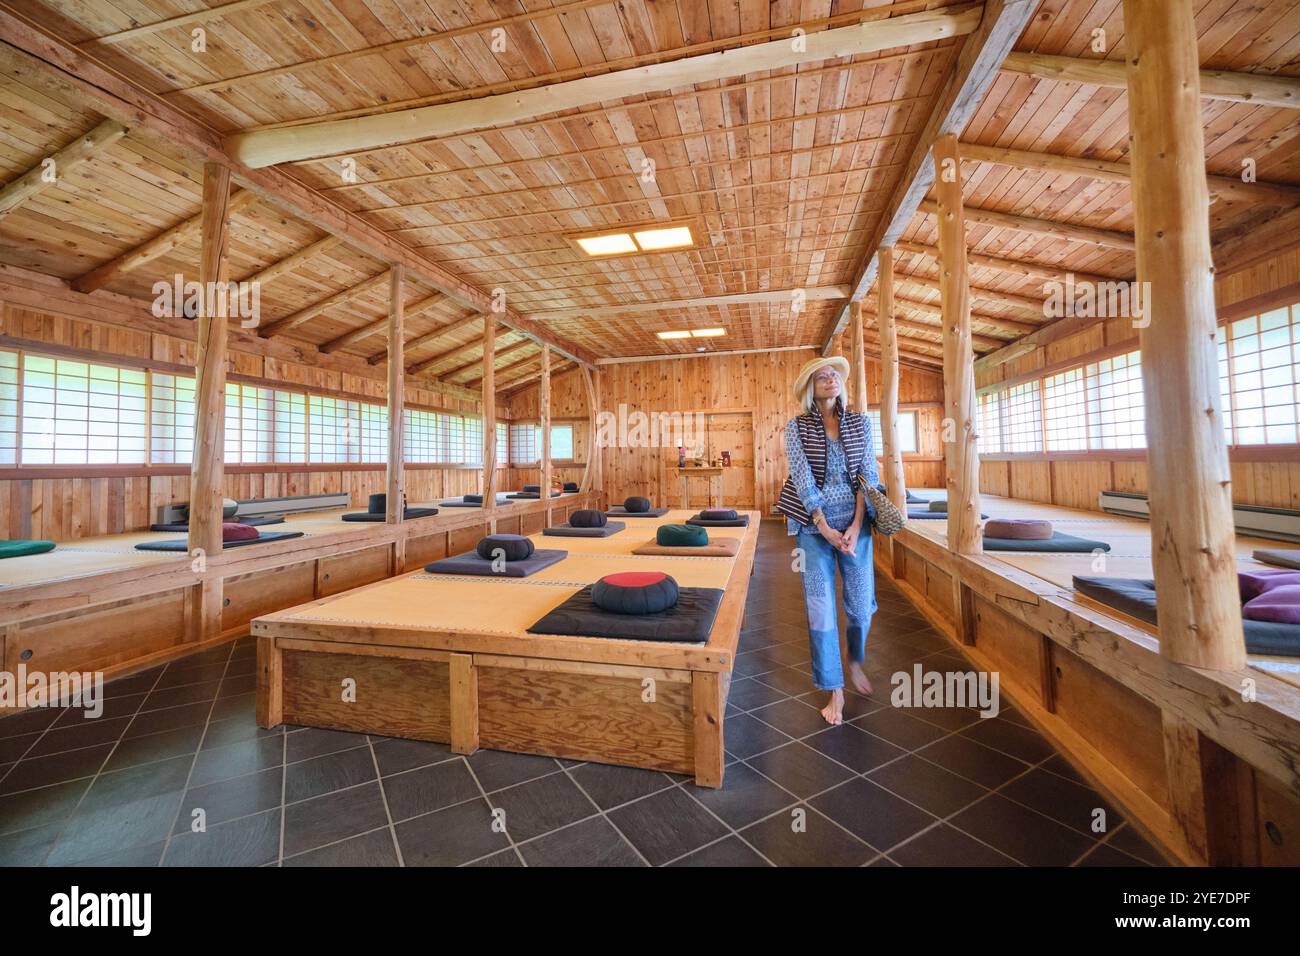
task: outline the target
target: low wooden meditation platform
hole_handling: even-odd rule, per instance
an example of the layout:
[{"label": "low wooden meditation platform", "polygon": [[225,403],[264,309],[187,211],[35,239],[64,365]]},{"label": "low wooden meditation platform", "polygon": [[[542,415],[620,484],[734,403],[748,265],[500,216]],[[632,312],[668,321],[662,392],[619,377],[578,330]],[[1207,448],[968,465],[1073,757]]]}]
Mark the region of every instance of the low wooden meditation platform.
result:
[{"label": "low wooden meditation platform", "polygon": [[[417,572],[256,619],[251,630],[259,640],[258,722],[265,727],[288,723],[450,743],[457,753],[471,753],[481,747],[692,774],[701,786],[719,787],[723,778],[723,714],[758,537],[759,514],[751,511],[748,528],[708,528],[710,538],[739,537],[743,543],[736,558],[633,556],[632,549],[654,538],[658,525],[683,522],[692,512],[678,510],[656,519],[628,517],[626,530],[605,539],[532,536],[537,547],[568,550],[568,558],[528,578],[467,578]],[[723,588],[726,592],[706,644],[693,644],[527,634],[527,627],[582,588],[610,572],[661,569],[685,587]],[[344,689],[355,688],[355,700],[345,700]]]}]

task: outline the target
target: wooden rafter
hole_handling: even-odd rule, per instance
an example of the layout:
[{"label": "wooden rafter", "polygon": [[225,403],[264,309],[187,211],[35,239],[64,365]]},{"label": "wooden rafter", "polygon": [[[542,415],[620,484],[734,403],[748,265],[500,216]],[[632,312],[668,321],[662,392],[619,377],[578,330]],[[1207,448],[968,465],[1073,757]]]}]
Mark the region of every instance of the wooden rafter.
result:
[{"label": "wooden rafter", "polygon": [[[501,400],[506,400],[520,393],[537,382],[543,374],[543,370],[539,367],[537,371],[521,378],[510,384],[509,388],[498,394]],[[561,373],[566,372],[576,367],[576,363],[568,359],[552,365],[550,372],[552,379]]]},{"label": "wooden rafter", "polygon": [[[202,227],[202,210],[192,216],[109,261],[72,280],[71,287],[80,292],[89,293],[98,290],[125,274],[169,253],[198,236]],[[247,208],[256,198],[254,194],[246,190],[231,196],[228,206],[228,215],[233,216]]]},{"label": "wooden rafter", "polygon": [[[481,366],[480,359],[469,361],[437,376],[439,380],[446,381],[473,368]],[[529,345],[537,345],[526,337],[507,346],[496,350],[496,357],[498,361],[504,356],[512,354]],[[460,384],[471,386],[479,381],[477,377]],[[506,370],[503,368],[498,368],[499,373]]]},{"label": "wooden rafter", "polygon": [[390,270],[385,271],[335,293],[279,319],[262,326],[258,329],[258,334],[264,337],[282,334],[300,326],[326,311],[348,303],[378,288],[386,283]]},{"label": "wooden rafter", "polygon": [[[470,340],[406,367],[408,374],[419,374],[447,359],[455,356],[481,345],[480,340]],[[426,345],[452,330],[452,325],[431,332],[417,340],[406,344],[407,350]],[[472,321],[476,316],[467,316],[464,321]]]},{"label": "wooden rafter", "polygon": [[[1010,321],[996,316],[989,316],[982,313],[972,313],[972,323],[983,325],[996,330],[1019,334],[1036,331],[1038,327]],[[895,294],[894,299],[896,314],[903,309],[936,320],[942,317],[939,303],[923,302]]]},{"label": "wooden rafter", "polygon": [[570,309],[535,311],[528,312],[531,318],[549,320],[612,315],[744,304],[782,304],[792,302],[797,291],[803,293],[804,301],[833,301],[846,299],[851,291],[846,286],[825,286],[798,290],[794,289],[772,291],[730,294],[681,299],[631,302],[625,305]]},{"label": "wooden rafter", "polygon": [[[501,367],[495,369],[495,373],[498,377],[503,376],[507,376],[540,360],[540,351],[508,365]],[[472,387],[482,381],[482,373],[465,383],[465,387]],[[500,378],[498,378],[498,388],[500,383]]]},{"label": "wooden rafter", "polygon": [[[970,266],[995,270],[1029,279],[1064,282],[1070,275],[1077,281],[1088,281],[1095,282],[1116,281],[1113,277],[1081,272],[1058,266],[1022,260],[1015,260],[970,252],[967,257]],[[936,247],[909,241],[899,241],[894,248],[899,252],[921,255],[937,261],[938,255]]]},{"label": "wooden rafter", "polygon": [[[978,27],[966,37],[950,74],[917,140],[919,147],[914,149],[888,205],[889,212],[881,217],[867,246],[867,257],[858,275],[851,298],[857,301],[866,295],[878,274],[878,249],[895,245],[912,220],[934,179],[930,155],[934,141],[943,134],[959,134],[967,124],[997,76],[998,69],[1023,31],[1038,4],[1038,0],[986,0]],[[847,320],[847,307],[840,310],[822,345],[823,355],[829,350]]]},{"label": "wooden rafter", "polygon": [[[1002,228],[1053,239],[1062,239],[1098,248],[1118,250],[1133,253],[1135,246],[1132,234],[1033,217],[1022,216],[978,207],[965,206],[965,218],[968,223]],[[923,215],[937,216],[939,207],[935,201],[924,200],[918,210]]]},{"label": "wooden rafter", "polygon": [[[1036,314],[1039,318],[1043,318],[1043,299],[972,286],[971,293],[975,300],[998,305],[1009,305]],[[940,285],[938,280],[930,277],[896,273],[895,278],[895,285],[906,284],[934,292],[940,291]],[[1012,331],[1031,331],[1034,326],[1027,326],[1023,323],[1011,321],[1010,326]]]},{"label": "wooden rafter", "polygon": [[225,140],[233,157],[254,168],[357,149],[364,149],[503,124],[596,103],[769,70],[777,70],[823,60],[881,51],[971,33],[981,21],[979,7],[958,11],[926,11],[808,34],[802,44],[792,44],[788,38],[568,81],[537,88],[400,111],[232,134]]},{"label": "wooden rafter", "polygon": [[326,236],[260,270],[245,277],[242,281],[266,284],[293,271],[311,259],[341,245],[341,240],[334,236]]},{"label": "wooden rafter", "polygon": [[[23,174],[0,188],[0,219],[44,190],[59,183],[67,173],[120,139],[127,133],[126,127],[113,120],[104,120],[89,131],[35,165]],[[53,173],[53,179],[47,174],[47,169]]]},{"label": "wooden rafter", "polygon": [[[319,345],[319,351],[328,354],[350,346],[385,329],[388,323],[388,317],[369,322],[358,328]],[[407,320],[446,300],[446,296],[441,293],[435,293],[403,309],[403,320]],[[388,354],[386,345],[384,355]]]},{"label": "wooden rafter", "polygon": [[[1300,78],[1210,70],[1200,70],[1200,94],[1204,98],[1291,109],[1300,108]],[[1121,60],[1094,60],[1064,56],[1017,52],[1008,56],[1003,64],[1004,70],[1057,81],[1081,83],[1120,89],[1127,89],[1126,64]]]}]

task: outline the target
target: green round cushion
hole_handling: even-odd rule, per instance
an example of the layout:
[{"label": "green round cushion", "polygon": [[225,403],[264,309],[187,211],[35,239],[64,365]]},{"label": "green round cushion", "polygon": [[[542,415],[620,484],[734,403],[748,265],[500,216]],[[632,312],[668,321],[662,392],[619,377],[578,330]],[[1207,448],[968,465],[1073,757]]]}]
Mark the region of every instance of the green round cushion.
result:
[{"label": "green round cushion", "polygon": [[228,519],[232,518],[236,515],[238,508],[238,502],[232,499],[223,499],[223,518]]},{"label": "green round cushion", "polygon": [[656,541],[658,545],[670,547],[700,547],[708,544],[708,534],[706,528],[699,526],[676,524],[661,525],[656,531]]}]

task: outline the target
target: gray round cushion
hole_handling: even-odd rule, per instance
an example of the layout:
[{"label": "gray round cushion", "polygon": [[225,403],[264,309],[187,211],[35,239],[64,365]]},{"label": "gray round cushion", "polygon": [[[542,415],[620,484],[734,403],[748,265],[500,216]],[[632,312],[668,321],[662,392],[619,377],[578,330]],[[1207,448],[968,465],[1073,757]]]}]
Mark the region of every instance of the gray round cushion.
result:
[{"label": "gray round cushion", "polygon": [[624,503],[624,509],[630,513],[644,513],[651,510],[651,503],[646,497],[633,496],[626,499]]},{"label": "gray round cushion", "polygon": [[509,534],[495,534],[486,536],[479,541],[476,548],[478,555],[486,560],[494,560],[498,555],[494,552],[501,551],[506,562],[524,560],[533,554],[535,547],[530,539],[521,535]]},{"label": "gray round cushion", "polygon": [[569,523],[573,528],[597,528],[606,526],[608,519],[604,512],[590,509],[575,510],[570,516]]}]

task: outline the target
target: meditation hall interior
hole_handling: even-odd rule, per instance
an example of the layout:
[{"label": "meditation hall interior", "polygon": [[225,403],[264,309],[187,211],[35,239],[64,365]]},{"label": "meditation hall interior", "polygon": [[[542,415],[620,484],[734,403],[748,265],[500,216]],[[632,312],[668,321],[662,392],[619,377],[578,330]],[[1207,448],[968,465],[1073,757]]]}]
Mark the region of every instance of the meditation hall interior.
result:
[{"label": "meditation hall interior", "polygon": [[1300,866],[1300,0],[0,0],[0,865],[11,867],[1047,867],[1051,869]]}]

